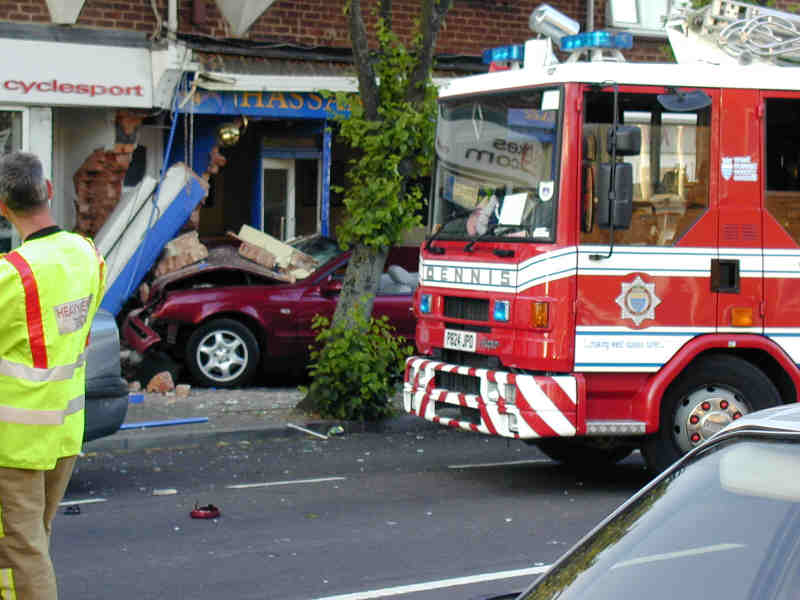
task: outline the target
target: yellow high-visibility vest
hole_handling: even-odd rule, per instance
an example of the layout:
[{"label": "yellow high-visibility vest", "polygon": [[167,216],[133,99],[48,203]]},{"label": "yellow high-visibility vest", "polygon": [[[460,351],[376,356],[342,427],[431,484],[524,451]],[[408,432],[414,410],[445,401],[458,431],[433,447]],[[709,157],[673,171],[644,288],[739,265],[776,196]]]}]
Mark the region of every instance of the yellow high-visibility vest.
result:
[{"label": "yellow high-visibility vest", "polygon": [[15,250],[0,258],[0,466],[40,470],[52,469],[59,458],[75,455],[80,451],[83,436],[86,351],[91,324],[101,300],[104,288],[104,262],[91,241],[77,234],[58,230],[50,234],[28,240]]}]

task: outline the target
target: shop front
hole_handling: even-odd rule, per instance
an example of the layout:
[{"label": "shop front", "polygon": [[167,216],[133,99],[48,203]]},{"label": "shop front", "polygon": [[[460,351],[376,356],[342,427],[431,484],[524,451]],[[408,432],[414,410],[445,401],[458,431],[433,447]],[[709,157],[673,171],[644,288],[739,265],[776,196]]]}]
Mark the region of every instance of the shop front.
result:
[{"label": "shop front", "polygon": [[[76,200],[73,179],[76,170],[94,149],[104,145],[114,147],[117,116],[119,110],[152,110],[152,72],[149,46],[146,39],[115,37],[114,42],[125,44],[93,43],[91,37],[80,43],[54,40],[69,37],[67,33],[57,34],[46,28],[28,30],[20,26],[4,28],[0,33],[0,54],[14,58],[6,61],[0,79],[0,154],[16,151],[33,152],[40,157],[48,177],[53,180],[56,194],[51,209],[58,224],[67,229],[74,228]],[[8,222],[0,217],[0,253],[19,245],[19,240]]]},{"label": "shop front", "polygon": [[[170,161],[175,162],[191,156],[194,172],[212,175],[209,196],[200,212],[199,227],[200,236],[208,241],[225,236],[228,231],[237,231],[244,223],[282,240],[317,233],[331,235],[336,217],[331,214],[331,177],[333,158],[331,129],[333,116],[345,112],[334,99],[314,91],[239,91],[193,90],[189,101],[180,100],[184,129],[178,123],[178,136]],[[225,158],[214,164],[214,158],[218,154]]]}]

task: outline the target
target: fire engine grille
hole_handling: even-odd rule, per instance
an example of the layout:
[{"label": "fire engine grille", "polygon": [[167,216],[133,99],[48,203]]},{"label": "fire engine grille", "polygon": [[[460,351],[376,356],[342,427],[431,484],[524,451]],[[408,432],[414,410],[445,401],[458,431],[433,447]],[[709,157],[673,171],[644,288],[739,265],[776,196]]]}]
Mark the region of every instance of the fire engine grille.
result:
[{"label": "fire engine grille", "polygon": [[437,371],[435,377],[435,387],[445,389],[449,391],[467,394],[480,394],[480,380],[478,377],[456,373]]},{"label": "fire engine grille", "polygon": [[445,317],[477,321],[489,321],[489,301],[484,299],[453,297],[446,296],[444,299],[444,313]]}]

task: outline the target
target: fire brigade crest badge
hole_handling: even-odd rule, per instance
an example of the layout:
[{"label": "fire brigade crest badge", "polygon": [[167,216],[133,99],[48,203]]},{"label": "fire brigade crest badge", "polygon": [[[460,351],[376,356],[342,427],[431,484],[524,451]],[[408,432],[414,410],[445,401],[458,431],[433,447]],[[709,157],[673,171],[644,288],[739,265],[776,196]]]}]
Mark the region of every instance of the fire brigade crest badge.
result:
[{"label": "fire brigade crest badge", "polygon": [[632,282],[623,282],[621,285],[621,294],[614,300],[621,307],[621,319],[632,319],[634,324],[638,326],[646,319],[655,319],[655,308],[661,303],[661,299],[655,295],[655,283],[645,283],[638,274]]}]

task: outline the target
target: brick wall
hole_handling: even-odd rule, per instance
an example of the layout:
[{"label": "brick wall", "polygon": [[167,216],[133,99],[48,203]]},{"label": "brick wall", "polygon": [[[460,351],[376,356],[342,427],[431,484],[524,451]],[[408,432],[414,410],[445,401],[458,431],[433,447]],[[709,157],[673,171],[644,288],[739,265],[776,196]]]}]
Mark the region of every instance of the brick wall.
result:
[{"label": "brick wall", "polygon": [[[488,47],[524,42],[534,36],[528,27],[529,14],[542,0],[454,0],[454,4],[446,19],[445,26],[439,37],[436,52],[440,54],[478,56]],[[253,42],[293,44],[312,47],[350,48],[346,19],[342,10],[343,0],[277,0],[246,32],[245,38]],[[131,30],[150,33],[156,29],[156,19],[149,0],[85,0],[76,25],[83,27]],[[205,18],[202,24],[193,24],[194,0],[179,0],[179,29],[181,33],[221,38],[231,37],[231,32],[213,0],[204,0]],[[49,23],[49,15],[45,0],[0,0],[0,21],[31,23]],[[393,18],[396,31],[401,34],[410,32],[419,10],[419,0],[395,0]],[[630,53],[633,60],[665,60],[664,43],[637,39],[637,49]],[[551,4],[584,26],[586,21],[585,0],[549,0]],[[595,0],[595,27],[599,29],[604,25],[605,0]],[[162,20],[167,20],[167,0],[157,0]],[[369,27],[375,20],[366,11]],[[365,7],[373,2],[364,2]]]}]

